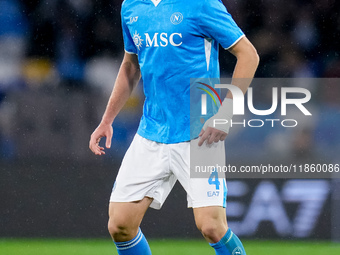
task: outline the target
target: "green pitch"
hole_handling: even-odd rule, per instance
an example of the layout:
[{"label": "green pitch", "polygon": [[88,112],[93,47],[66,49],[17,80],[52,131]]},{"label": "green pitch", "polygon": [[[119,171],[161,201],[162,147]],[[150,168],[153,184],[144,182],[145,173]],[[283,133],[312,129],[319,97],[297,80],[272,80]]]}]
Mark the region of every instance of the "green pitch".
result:
[{"label": "green pitch", "polygon": [[[110,255],[117,254],[113,245],[110,240],[84,239],[36,239],[0,239],[0,254],[3,255],[91,255]],[[248,255],[261,255],[265,254],[284,255],[335,255],[340,254],[340,244],[336,244],[328,242],[308,242],[284,241],[280,242],[276,241],[243,241]],[[200,240],[150,240],[150,245],[154,255],[215,255],[213,249],[206,243]]]}]

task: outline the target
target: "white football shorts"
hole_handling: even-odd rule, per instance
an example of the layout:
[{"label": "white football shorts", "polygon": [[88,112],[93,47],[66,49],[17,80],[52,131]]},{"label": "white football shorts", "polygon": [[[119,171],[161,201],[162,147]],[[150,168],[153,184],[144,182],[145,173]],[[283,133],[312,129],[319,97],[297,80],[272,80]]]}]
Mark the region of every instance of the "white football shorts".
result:
[{"label": "white football shorts", "polygon": [[[187,193],[188,207],[194,208],[212,206],[221,206],[226,207],[227,188],[225,179],[213,174],[203,178],[190,178],[190,149],[197,148],[195,156],[199,155],[207,160],[212,162],[204,162],[208,165],[225,164],[224,141],[208,145],[205,143],[200,147],[198,147],[198,139],[188,142],[184,142],[173,144],[158,143],[144,138],[136,134],[131,144],[124,157],[111,193],[110,202],[129,202],[138,201],[146,197],[154,198],[150,206],[155,209],[160,209],[176,182],[178,180]],[[219,162],[215,162],[217,157]]]}]

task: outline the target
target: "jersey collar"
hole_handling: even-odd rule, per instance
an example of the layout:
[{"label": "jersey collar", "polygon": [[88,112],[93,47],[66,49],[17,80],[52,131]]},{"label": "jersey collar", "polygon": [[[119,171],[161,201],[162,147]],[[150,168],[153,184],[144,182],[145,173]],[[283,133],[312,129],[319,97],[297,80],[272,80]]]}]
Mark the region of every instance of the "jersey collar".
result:
[{"label": "jersey collar", "polygon": [[155,7],[159,6],[157,5],[162,1],[160,0],[151,0],[155,6]]}]

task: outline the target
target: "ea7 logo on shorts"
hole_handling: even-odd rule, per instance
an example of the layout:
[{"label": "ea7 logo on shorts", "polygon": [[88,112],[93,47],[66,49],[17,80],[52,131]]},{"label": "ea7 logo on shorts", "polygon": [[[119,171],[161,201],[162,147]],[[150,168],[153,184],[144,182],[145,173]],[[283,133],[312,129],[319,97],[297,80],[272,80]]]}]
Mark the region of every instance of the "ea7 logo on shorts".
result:
[{"label": "ea7 logo on shorts", "polygon": [[218,197],[220,193],[219,191],[208,191],[207,194],[208,197]]},{"label": "ea7 logo on shorts", "polygon": [[171,16],[170,20],[174,25],[178,25],[179,24],[183,21],[183,16],[180,12],[176,12]]}]

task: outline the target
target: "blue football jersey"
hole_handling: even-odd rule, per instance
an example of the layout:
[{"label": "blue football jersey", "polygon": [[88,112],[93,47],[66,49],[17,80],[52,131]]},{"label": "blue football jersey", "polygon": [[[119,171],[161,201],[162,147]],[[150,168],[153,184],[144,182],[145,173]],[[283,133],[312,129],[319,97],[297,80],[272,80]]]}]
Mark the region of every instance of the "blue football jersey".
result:
[{"label": "blue football jersey", "polygon": [[[218,78],[220,75],[218,57],[219,44],[226,49],[231,47],[245,35],[236,24],[220,0],[125,0],[122,5],[121,16],[125,51],[132,54],[137,54],[143,81],[145,98],[143,113],[137,133],[143,137],[160,143],[176,143],[186,141],[198,136],[199,128],[196,135],[190,134],[190,78]],[[213,115],[212,111],[207,114]]]}]

